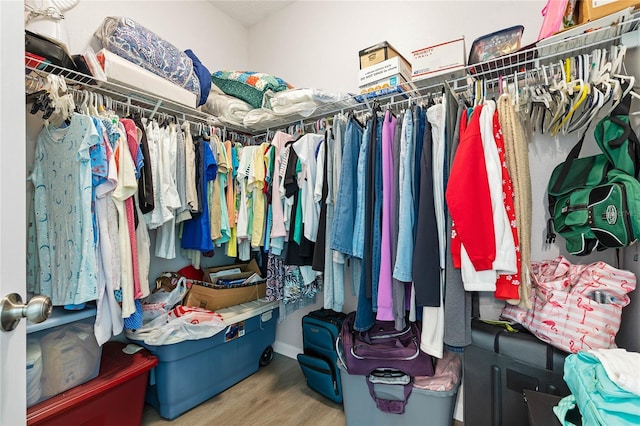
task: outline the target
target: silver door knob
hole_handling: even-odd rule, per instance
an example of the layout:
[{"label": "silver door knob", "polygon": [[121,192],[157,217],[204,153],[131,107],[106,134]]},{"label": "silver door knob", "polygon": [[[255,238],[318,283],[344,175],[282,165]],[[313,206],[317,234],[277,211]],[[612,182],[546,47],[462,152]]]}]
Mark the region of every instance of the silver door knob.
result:
[{"label": "silver door knob", "polygon": [[26,318],[33,323],[39,323],[47,319],[51,313],[52,309],[52,304],[50,298],[43,295],[39,295],[32,297],[26,305],[23,303],[20,295],[16,293],[11,293],[3,298],[0,302],[0,326],[3,331],[11,331],[16,328],[21,318]]}]

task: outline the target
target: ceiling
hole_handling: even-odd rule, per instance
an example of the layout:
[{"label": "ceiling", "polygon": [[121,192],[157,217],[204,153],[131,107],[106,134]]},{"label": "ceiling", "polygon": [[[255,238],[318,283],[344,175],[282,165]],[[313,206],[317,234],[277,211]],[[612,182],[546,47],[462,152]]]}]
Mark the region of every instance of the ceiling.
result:
[{"label": "ceiling", "polygon": [[242,24],[247,28],[252,26],[268,16],[288,5],[295,1],[273,1],[269,0],[261,1],[229,0],[218,1],[208,0],[211,4]]}]

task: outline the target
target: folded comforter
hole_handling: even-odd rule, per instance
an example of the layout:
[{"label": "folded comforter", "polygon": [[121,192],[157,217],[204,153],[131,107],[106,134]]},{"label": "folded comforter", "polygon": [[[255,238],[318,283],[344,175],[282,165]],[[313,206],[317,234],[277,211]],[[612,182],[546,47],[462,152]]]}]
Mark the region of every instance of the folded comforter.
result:
[{"label": "folded comforter", "polygon": [[211,90],[206,102],[202,107],[202,111],[219,118],[222,123],[243,126],[245,115],[254,108],[250,104],[238,98]]}]

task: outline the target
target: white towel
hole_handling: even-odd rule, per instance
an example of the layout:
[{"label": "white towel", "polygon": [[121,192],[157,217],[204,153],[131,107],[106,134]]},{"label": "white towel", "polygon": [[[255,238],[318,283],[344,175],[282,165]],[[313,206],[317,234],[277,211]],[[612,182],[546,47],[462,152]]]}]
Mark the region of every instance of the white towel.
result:
[{"label": "white towel", "polygon": [[610,379],[624,389],[635,394],[640,396],[640,353],[634,352],[629,352],[621,348],[616,348],[612,349],[596,349],[588,351],[599,359]]}]

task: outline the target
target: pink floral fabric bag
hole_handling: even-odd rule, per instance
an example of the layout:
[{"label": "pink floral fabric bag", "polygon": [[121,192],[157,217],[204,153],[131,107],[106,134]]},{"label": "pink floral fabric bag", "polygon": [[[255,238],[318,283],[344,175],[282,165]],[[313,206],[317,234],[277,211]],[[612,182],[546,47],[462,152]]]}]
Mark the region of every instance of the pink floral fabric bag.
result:
[{"label": "pink floral fabric bag", "polygon": [[636,288],[636,277],[632,272],[615,268],[601,261],[586,265],[573,265],[565,258],[561,256],[552,260],[532,263],[531,268],[535,290],[531,296],[532,309],[526,310],[516,306],[506,305],[502,312],[503,318],[518,322],[540,339],[564,351],[575,353],[581,350],[615,348],[615,338],[620,326],[622,310],[630,301],[627,293]]}]

